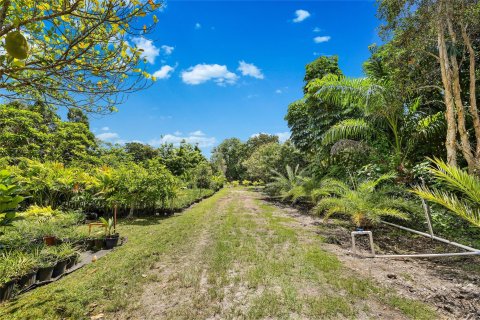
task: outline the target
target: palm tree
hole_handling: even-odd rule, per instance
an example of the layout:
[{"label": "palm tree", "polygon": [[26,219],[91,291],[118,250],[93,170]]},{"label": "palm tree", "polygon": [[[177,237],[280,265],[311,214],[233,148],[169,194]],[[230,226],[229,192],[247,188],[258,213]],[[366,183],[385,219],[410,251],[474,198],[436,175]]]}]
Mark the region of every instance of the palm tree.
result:
[{"label": "palm tree", "polygon": [[320,79],[312,80],[308,85],[309,93],[321,100],[343,108],[349,109],[353,106],[362,111],[363,117],[342,120],[331,127],[323,134],[322,141],[324,145],[331,144],[343,139],[367,139],[373,135],[382,135],[386,136],[401,164],[414,147],[414,144],[418,142],[418,138],[427,137],[441,130],[444,126],[441,113],[427,115],[418,111],[420,100],[418,99],[408,106],[401,100],[394,84],[386,80],[374,80],[370,78],[351,78],[335,75],[328,75]]},{"label": "palm tree", "polygon": [[314,210],[318,213],[324,213],[324,220],[335,214],[344,214],[349,215],[357,227],[362,227],[374,225],[380,222],[381,218],[387,216],[407,220],[409,215],[402,210],[408,210],[408,205],[404,199],[390,197],[378,191],[377,188],[379,184],[386,180],[392,179],[395,175],[390,174],[381,176],[381,177],[375,180],[367,180],[357,184],[352,188],[342,181],[335,179],[328,178],[323,180],[320,187],[316,192],[319,196],[321,194],[326,195],[319,200]]},{"label": "palm tree", "polygon": [[435,188],[433,189],[423,186],[417,186],[412,192],[418,195],[424,199],[439,204],[448,209],[463,219],[480,228],[480,180],[477,176],[471,175],[457,167],[449,165],[443,161],[438,159],[432,160],[436,167],[430,167],[430,171],[438,182],[445,186],[450,191],[443,191]]},{"label": "palm tree", "polygon": [[298,164],[293,170],[290,165],[286,165],[286,175],[283,174],[275,170],[271,170],[273,174],[273,181],[267,184],[267,189],[274,190],[279,193],[282,200],[290,199],[294,202],[303,197],[306,196],[305,190],[303,187],[306,182],[311,179],[303,176],[303,170],[300,170]]}]

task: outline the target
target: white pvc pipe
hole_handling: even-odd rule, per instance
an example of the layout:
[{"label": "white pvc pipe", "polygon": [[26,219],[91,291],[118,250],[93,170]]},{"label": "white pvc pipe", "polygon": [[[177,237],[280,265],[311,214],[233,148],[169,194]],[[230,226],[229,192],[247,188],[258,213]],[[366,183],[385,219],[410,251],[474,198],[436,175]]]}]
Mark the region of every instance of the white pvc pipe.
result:
[{"label": "white pvc pipe", "polygon": [[393,255],[375,255],[374,258],[423,258],[438,257],[459,256],[480,255],[480,251],[476,251],[478,252],[471,252],[451,253],[430,254],[413,254]]},{"label": "white pvc pipe", "polygon": [[433,236],[427,233],[422,232],[412,229],[395,224],[383,221],[382,222],[382,223],[395,227],[411,232],[430,238],[436,240],[455,246],[469,251],[476,252],[477,254],[480,253],[480,250],[448,240],[446,239],[435,236]]}]

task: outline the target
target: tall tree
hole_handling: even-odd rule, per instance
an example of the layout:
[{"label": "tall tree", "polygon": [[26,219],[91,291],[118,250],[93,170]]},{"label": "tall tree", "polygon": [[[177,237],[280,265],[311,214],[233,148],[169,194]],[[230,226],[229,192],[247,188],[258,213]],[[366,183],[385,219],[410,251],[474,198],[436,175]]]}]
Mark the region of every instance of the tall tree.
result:
[{"label": "tall tree", "polygon": [[159,152],[149,145],[136,142],[129,142],[127,143],[126,143],[124,148],[125,148],[126,153],[132,156],[133,161],[137,162],[143,162],[147,160],[152,159],[159,154],[157,153]]},{"label": "tall tree", "polygon": [[270,143],[274,143],[278,144],[279,143],[279,139],[277,135],[272,135],[265,133],[260,133],[249,138],[246,143],[245,148],[246,146],[246,157],[250,156],[253,152],[261,146]]},{"label": "tall tree", "polygon": [[225,175],[228,180],[241,180],[244,175],[244,169],[242,166],[242,162],[245,158],[245,144],[237,138],[230,138],[225,140],[216,147],[214,149],[212,152],[212,161],[214,164],[220,164],[225,167]]},{"label": "tall tree", "polygon": [[457,165],[457,150],[459,150],[467,163],[469,172],[473,173],[478,171],[480,167],[480,117],[478,113],[477,83],[476,78],[478,70],[478,50],[480,43],[480,7],[477,0],[414,0],[410,1],[382,0],[380,4],[380,14],[387,22],[385,31],[393,31],[395,41],[406,49],[412,49],[420,54],[426,55],[438,63],[437,74],[441,81],[441,86],[445,108],[445,114],[447,125],[447,132],[445,142],[447,154],[447,162],[451,165]]},{"label": "tall tree", "polygon": [[322,56],[306,66],[304,82],[304,90],[305,94],[303,98],[290,104],[285,119],[288,123],[291,133],[291,140],[298,149],[308,154],[318,153],[322,149],[321,138],[324,133],[334,124],[340,120],[352,116],[356,112],[354,109],[350,110],[344,109],[340,112],[336,106],[318,99],[315,95],[308,93],[308,84],[329,74],[340,76],[343,75],[338,65],[338,57],[335,56],[331,57]]},{"label": "tall tree", "polygon": [[35,1],[29,0],[3,0],[0,5],[0,38],[6,50],[0,53],[0,97],[8,100],[25,99],[33,101],[41,101],[60,106],[77,107],[90,112],[106,112],[114,110],[116,104],[122,101],[123,94],[137,90],[145,86],[150,76],[141,68],[142,52],[131,41],[137,37],[141,37],[152,29],[157,19],[152,13],[161,6],[153,0],[144,1],[136,0],[112,0],[108,1],[96,0],[87,1],[81,0],[64,1],[52,0]]}]

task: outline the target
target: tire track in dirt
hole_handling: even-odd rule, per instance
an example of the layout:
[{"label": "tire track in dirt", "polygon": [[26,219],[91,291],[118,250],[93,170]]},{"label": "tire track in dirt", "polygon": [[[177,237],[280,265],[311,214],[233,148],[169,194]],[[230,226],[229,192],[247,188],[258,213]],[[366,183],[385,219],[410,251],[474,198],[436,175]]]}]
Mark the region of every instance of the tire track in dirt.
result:
[{"label": "tire track in dirt", "polygon": [[[271,278],[273,274],[264,275],[260,274],[257,286],[251,283],[251,273],[257,271],[258,265],[270,266],[269,262],[286,261],[296,268],[305,268],[305,266],[291,261],[294,253],[301,257],[304,247],[310,248],[319,244],[317,221],[314,217],[302,215],[294,209],[275,207],[261,200],[261,194],[243,190],[233,189],[217,201],[210,213],[206,212],[197,226],[189,244],[178,248],[172,253],[159,256],[159,260],[145,276],[152,281],[142,288],[143,291],[138,300],[128,303],[126,309],[111,315],[110,319],[128,320],[147,319],[207,319],[211,320],[236,319],[275,319],[279,317],[266,316],[256,312],[257,304],[267,297],[282,297],[286,289],[290,288],[296,292],[298,300],[292,310],[282,314],[281,319],[321,319],[326,317],[311,314],[309,301],[327,301],[331,298],[342,297],[342,293],[336,292],[334,287],[320,279],[312,281],[307,277],[293,280],[292,275],[298,274],[299,270],[288,270]],[[372,296],[351,300],[349,308],[355,310],[355,319],[407,319],[403,314]],[[222,268],[222,275],[211,274],[215,267],[212,261],[214,257],[229,260]],[[261,260],[252,260],[241,250],[252,250]],[[226,238],[229,242],[224,257],[216,246],[223,245]],[[329,251],[333,252],[349,267],[348,261],[326,246]],[[336,319],[351,318],[340,313],[334,313]],[[293,237],[289,240],[281,239],[283,231]],[[366,278],[371,277],[357,270],[356,273]],[[226,232],[230,237],[222,238],[222,232]],[[270,213],[266,213],[264,205],[269,206]],[[231,255],[239,252],[238,256]]]},{"label": "tire track in dirt", "polygon": [[[194,235],[189,245],[178,249],[174,254],[163,255],[159,257],[159,261],[151,268],[150,273],[143,275],[152,279],[152,282],[145,286],[139,299],[125,309],[108,318],[113,319],[123,320],[132,319],[176,319],[183,317],[174,311],[183,305],[190,304],[194,296],[200,297],[206,295],[208,290],[206,271],[207,271],[204,261],[202,261],[202,254],[211,243],[211,231],[215,226],[212,222],[209,226],[206,220],[213,222],[206,218],[197,228],[198,234]],[[219,200],[215,206],[214,212],[222,212],[232,200],[232,196],[229,195]]]}]

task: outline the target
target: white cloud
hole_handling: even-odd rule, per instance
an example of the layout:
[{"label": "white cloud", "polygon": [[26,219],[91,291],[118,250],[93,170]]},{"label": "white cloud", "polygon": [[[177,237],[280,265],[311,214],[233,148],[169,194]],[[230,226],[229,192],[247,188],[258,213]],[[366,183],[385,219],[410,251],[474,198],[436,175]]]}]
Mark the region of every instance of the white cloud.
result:
[{"label": "white cloud", "polygon": [[230,72],[225,65],[211,64],[198,64],[195,66],[191,67],[186,71],[182,71],[181,77],[184,83],[191,85],[197,85],[212,80],[216,83],[221,86],[228,84],[233,84],[237,81],[238,77],[235,73]]},{"label": "white cloud", "polygon": [[239,66],[237,70],[241,72],[243,76],[250,76],[259,79],[264,79],[264,75],[263,74],[259,68],[253,64],[247,63],[244,61],[239,61]]},{"label": "white cloud", "polygon": [[289,139],[291,134],[290,132],[282,132],[280,133],[276,133],[275,135],[279,137],[279,141],[282,143]]},{"label": "white cloud", "polygon": [[313,30],[313,32],[317,33],[322,31],[321,30],[319,27],[315,27]]},{"label": "white cloud", "polygon": [[166,55],[168,55],[172,54],[175,48],[173,46],[163,45],[162,44],[161,48]]},{"label": "white cloud", "polygon": [[275,92],[275,93],[280,94],[282,93],[282,90],[281,89],[277,89]]},{"label": "white cloud", "polygon": [[103,131],[108,131],[111,129],[107,126],[103,127],[100,129]]},{"label": "white cloud", "polygon": [[196,22],[198,23],[196,23],[194,28],[197,30],[201,28],[202,27],[200,23]]},{"label": "white cloud", "polygon": [[106,132],[96,135],[96,139],[97,138],[101,140],[110,140],[119,138],[119,135],[117,133],[111,132]]},{"label": "white cloud", "polygon": [[191,136],[205,136],[205,132],[204,134],[201,130],[199,130],[189,133]]},{"label": "white cloud", "polygon": [[295,11],[295,16],[296,16],[293,20],[293,22],[298,23],[303,21],[312,15],[308,12],[308,11],[300,9]]},{"label": "white cloud", "polygon": [[191,144],[197,145],[201,148],[210,147],[214,146],[217,142],[215,137],[209,137],[205,135],[202,131],[198,130],[189,134],[190,135],[183,136],[178,131],[173,134],[167,134],[163,136],[159,139],[150,140],[149,144],[153,146],[159,146],[166,143],[171,143],[176,146],[180,145],[181,142],[184,141]]},{"label": "white cloud", "polygon": [[147,39],[143,37],[136,37],[132,39],[132,40],[136,46],[138,48],[142,50],[141,57],[151,64],[154,64],[155,60],[155,59],[160,53],[160,49],[155,46],[152,40]]},{"label": "white cloud", "polygon": [[314,38],[314,42],[317,43],[329,42],[328,41],[332,38],[329,36],[318,36]]},{"label": "white cloud", "polygon": [[153,73],[153,76],[157,79],[166,79],[170,78],[171,74],[174,70],[174,68],[168,65],[164,65],[158,70]]}]

